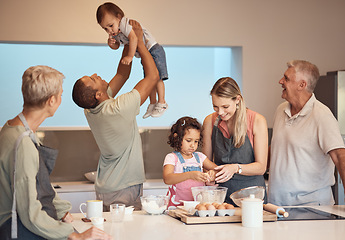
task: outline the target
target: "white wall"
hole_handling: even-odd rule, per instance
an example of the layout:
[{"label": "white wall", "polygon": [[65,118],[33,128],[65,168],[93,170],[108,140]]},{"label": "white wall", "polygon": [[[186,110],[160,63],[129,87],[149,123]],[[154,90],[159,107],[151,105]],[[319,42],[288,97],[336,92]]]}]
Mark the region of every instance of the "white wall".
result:
[{"label": "white wall", "polygon": [[[274,110],[281,101],[281,89],[278,82],[286,68],[286,62],[291,59],[306,59],[319,66],[321,74],[334,70],[345,69],[345,13],[345,0],[292,0],[288,1],[278,0],[216,0],[212,1],[206,0],[119,0],[115,2],[124,10],[127,16],[137,20],[147,27],[161,44],[168,45],[243,46],[243,91],[248,106],[266,117],[271,127]],[[28,1],[12,0],[0,0],[0,41],[24,41],[80,43],[105,43],[107,35],[96,23],[95,12],[98,6],[103,1],[95,0],[32,0]],[[1,61],[6,61],[6,56],[1,56]]]}]

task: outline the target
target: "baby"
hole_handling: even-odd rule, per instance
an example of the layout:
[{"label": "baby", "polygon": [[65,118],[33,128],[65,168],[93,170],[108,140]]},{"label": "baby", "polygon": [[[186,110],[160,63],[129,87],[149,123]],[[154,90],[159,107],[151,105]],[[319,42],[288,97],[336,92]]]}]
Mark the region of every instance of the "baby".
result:
[{"label": "baby", "polygon": [[[110,48],[117,50],[121,44],[128,45],[128,54],[122,59],[121,63],[128,65],[132,62],[134,56],[140,57],[138,53],[136,53],[137,43],[137,39],[136,35],[132,29],[132,27],[129,23],[129,19],[124,16],[124,12],[116,5],[110,1],[99,6],[97,10],[96,16],[98,24],[108,33],[108,44]],[[152,34],[143,27],[143,36],[145,45],[151,54],[154,60],[160,76],[160,80],[157,84],[157,86],[150,95],[150,103],[145,114],[144,114],[143,118],[152,117],[158,117],[162,115],[168,107],[168,105],[165,100],[165,87],[163,81],[164,80],[168,79],[168,75],[165,52],[162,46],[156,42]],[[156,93],[158,96],[158,103],[156,99]]]}]

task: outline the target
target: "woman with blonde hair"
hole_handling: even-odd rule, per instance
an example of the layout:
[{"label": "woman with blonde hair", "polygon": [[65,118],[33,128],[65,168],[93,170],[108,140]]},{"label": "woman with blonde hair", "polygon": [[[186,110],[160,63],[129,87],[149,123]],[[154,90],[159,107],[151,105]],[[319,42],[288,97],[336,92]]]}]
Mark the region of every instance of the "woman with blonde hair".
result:
[{"label": "woman with blonde hair", "polygon": [[214,161],[219,166],[214,169],[219,171],[216,175],[216,182],[223,186],[228,188],[226,202],[234,204],[229,197],[232,193],[240,189],[252,186],[265,186],[265,182],[263,176],[266,170],[268,146],[268,137],[267,124],[265,118],[261,115],[247,108],[239,87],[235,81],[231,77],[226,77],[218,80],[214,85],[211,91],[212,101],[215,112],[206,117],[203,124],[203,130],[204,142],[202,151],[209,159]]}]

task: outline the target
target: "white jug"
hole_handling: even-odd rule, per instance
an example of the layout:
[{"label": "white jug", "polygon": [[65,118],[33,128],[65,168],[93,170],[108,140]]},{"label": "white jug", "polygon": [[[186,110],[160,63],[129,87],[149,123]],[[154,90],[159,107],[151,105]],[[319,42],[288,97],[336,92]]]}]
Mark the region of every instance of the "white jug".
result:
[{"label": "white jug", "polygon": [[244,198],[241,203],[242,203],[242,226],[247,227],[261,227],[263,224],[263,200],[256,198],[252,193],[249,198]]}]

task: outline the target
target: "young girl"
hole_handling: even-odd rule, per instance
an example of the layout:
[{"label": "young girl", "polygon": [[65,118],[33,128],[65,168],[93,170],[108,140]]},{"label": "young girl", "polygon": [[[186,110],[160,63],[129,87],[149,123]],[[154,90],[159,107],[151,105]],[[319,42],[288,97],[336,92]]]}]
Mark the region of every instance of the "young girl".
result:
[{"label": "young girl", "polygon": [[[201,186],[214,181],[215,175],[214,168],[218,166],[212,162],[201,152],[195,152],[200,144],[202,144],[201,125],[195,118],[187,117],[181,117],[171,128],[168,144],[176,150],[172,153],[169,153],[165,158],[163,172],[163,178],[165,183],[172,186],[169,187],[168,194],[170,197],[168,207],[182,205],[181,200],[191,201],[194,200],[191,191],[191,187]],[[206,173],[203,172],[203,168],[210,171]]]},{"label": "young girl", "polygon": [[[114,50],[117,50],[121,44],[128,45],[128,54],[122,59],[121,63],[128,65],[131,63],[134,56],[140,57],[138,53],[136,53],[137,45],[137,39],[136,35],[132,29],[132,27],[129,23],[129,19],[124,16],[124,12],[116,5],[110,1],[99,6],[97,10],[96,16],[98,24],[109,34],[108,41],[108,46]],[[165,52],[162,46],[156,42],[150,31],[149,33],[142,25],[144,42],[147,48],[151,54],[154,60],[160,76],[160,80],[157,84],[157,87],[150,93],[150,103],[145,114],[144,113],[143,118],[152,117],[160,117],[165,112],[168,107],[168,105],[165,100],[165,87],[163,81],[164,80],[168,79],[168,75]],[[156,99],[156,93],[158,96],[158,103]]]}]

